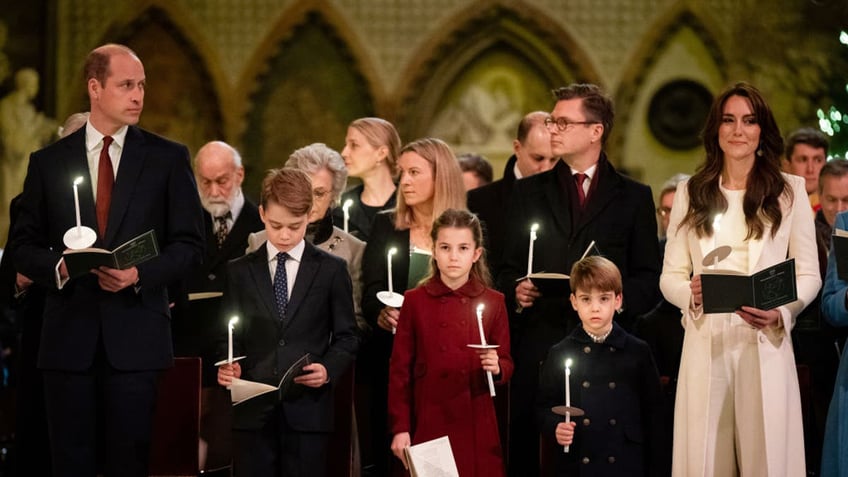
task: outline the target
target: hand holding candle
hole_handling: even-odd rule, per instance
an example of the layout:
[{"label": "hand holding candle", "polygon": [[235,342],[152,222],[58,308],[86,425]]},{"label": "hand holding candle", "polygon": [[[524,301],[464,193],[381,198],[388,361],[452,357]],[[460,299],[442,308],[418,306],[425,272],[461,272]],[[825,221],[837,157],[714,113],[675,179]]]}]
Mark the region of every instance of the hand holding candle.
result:
[{"label": "hand holding candle", "polygon": [[350,230],[348,229],[349,223],[349,210],[353,203],[353,199],[346,199],[342,207],[343,211],[343,229],[346,233]]},{"label": "hand holding candle", "polygon": [[[477,306],[476,311],[477,320],[480,337],[480,344],[486,347],[487,343],[485,336],[482,320],[482,315],[485,307],[482,303]],[[493,380],[493,376],[491,371],[486,371],[488,384],[490,393],[490,396],[494,397],[496,394]]]},{"label": "hand holding candle", "polygon": [[233,316],[228,323],[228,353],[227,364],[233,364],[233,330],[235,325],[238,321],[238,316]]}]

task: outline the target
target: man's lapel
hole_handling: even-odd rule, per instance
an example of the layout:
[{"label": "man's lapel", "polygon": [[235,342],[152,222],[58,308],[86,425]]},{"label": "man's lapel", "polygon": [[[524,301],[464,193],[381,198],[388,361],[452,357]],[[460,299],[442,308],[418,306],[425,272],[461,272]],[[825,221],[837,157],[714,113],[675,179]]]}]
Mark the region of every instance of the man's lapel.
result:
[{"label": "man's lapel", "polygon": [[277,317],[277,309],[270,275],[265,242],[249,256],[249,270],[254,282],[255,288],[258,292],[260,300],[266,309],[266,316]]},{"label": "man's lapel", "polygon": [[313,245],[306,242],[305,247],[298,270],[293,289],[287,306],[286,315],[284,322],[284,328],[288,328],[296,316],[299,308],[302,305],[316,275],[320,267],[318,252]]}]

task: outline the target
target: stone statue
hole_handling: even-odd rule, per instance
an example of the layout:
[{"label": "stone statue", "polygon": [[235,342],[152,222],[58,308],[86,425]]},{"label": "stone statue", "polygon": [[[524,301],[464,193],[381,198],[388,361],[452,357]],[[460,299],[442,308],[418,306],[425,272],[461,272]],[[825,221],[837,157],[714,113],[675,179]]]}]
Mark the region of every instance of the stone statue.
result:
[{"label": "stone statue", "polygon": [[29,154],[39,149],[56,137],[58,129],[57,123],[36,110],[32,102],[38,92],[39,84],[38,72],[30,68],[23,68],[15,74],[15,89],[0,100],[0,182],[0,197],[2,197],[2,212],[0,222],[0,230],[5,231],[8,227],[8,205],[13,197],[22,191],[27,168]]}]

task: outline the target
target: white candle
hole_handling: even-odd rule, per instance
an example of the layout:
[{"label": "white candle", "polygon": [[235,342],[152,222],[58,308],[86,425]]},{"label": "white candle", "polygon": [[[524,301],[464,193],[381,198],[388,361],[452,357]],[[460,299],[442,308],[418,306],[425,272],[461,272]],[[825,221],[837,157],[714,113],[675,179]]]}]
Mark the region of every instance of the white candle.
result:
[{"label": "white candle", "polygon": [[[571,404],[570,399],[570,368],[572,364],[572,360],[570,358],[565,361],[565,404],[566,408],[565,421],[566,423],[570,422],[570,409]],[[564,453],[568,453],[570,446],[566,445],[564,448]]]},{"label": "white candle", "polygon": [[530,238],[528,256],[527,274],[528,276],[532,274],[534,241],[538,238],[536,232],[540,226],[536,223],[533,223],[530,229]]},{"label": "white candle", "polygon": [[388,280],[388,291],[393,294],[393,289],[392,266],[392,256],[397,253],[397,249],[393,247],[388,252],[387,260]]},{"label": "white candle", "polygon": [[353,199],[347,199],[342,206],[344,219],[343,224],[343,228],[344,232],[348,233],[349,214],[349,210],[353,203]]},{"label": "white candle", "polygon": [[78,184],[83,183],[83,177],[79,176],[74,180],[73,185],[76,218],[77,234],[80,235],[82,234],[81,223],[81,219],[79,202],[78,189]]},{"label": "white candle", "polygon": [[232,365],[233,361],[233,332],[234,326],[238,321],[238,316],[234,316],[229,320],[228,327],[228,356],[227,363]]},{"label": "white candle", "polygon": [[[717,234],[721,228],[721,221],[724,214],[718,213],[714,218],[712,225],[714,230],[713,235],[714,247],[715,245],[715,238]],[[714,263],[713,265],[716,269],[719,261],[718,254],[716,254],[714,259]]]},{"label": "white candle", "polygon": [[[485,307],[482,303],[477,306],[476,311],[479,334],[480,334],[480,344],[484,346],[488,344],[485,338],[484,330],[482,320],[482,315]],[[486,372],[487,376],[488,386],[489,386],[490,396],[494,397],[496,395],[494,385],[492,372],[487,370]]]},{"label": "white candle", "polygon": [[487,343],[485,337],[484,330],[482,322],[482,315],[485,305],[481,303],[477,306],[476,311],[477,320],[480,338],[480,344],[485,346]]}]

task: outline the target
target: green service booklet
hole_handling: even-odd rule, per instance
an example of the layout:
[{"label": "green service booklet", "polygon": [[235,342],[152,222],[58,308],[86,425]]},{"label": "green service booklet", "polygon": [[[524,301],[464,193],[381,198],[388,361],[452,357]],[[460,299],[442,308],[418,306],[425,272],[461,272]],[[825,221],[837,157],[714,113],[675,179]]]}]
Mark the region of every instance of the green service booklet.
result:
[{"label": "green service booklet", "polygon": [[706,270],[701,274],[704,313],[733,313],[742,306],[750,306],[764,310],[768,310],[797,300],[797,295],[795,275],[795,262],[793,257],[749,276],[730,271],[714,270]]},{"label": "green service booklet", "polygon": [[88,274],[90,270],[103,266],[124,270],[158,256],[159,250],[155,233],[152,229],[119,246],[113,251],[97,248],[87,248],[75,250],[66,250],[63,254],[69,277],[74,278]]}]

